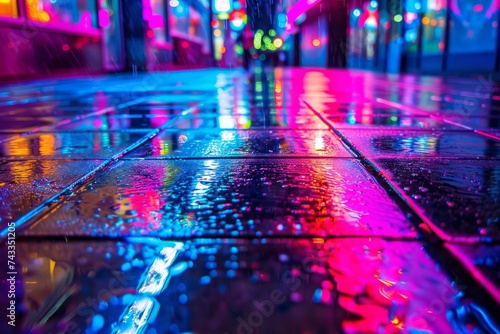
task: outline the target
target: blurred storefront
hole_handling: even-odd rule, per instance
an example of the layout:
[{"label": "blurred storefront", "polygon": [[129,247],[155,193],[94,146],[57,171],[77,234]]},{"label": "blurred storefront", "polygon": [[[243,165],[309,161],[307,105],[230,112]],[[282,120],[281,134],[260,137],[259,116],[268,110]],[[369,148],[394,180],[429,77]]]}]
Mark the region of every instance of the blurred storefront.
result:
[{"label": "blurred storefront", "polygon": [[348,32],[349,38],[348,59],[349,67],[379,70],[394,73],[405,72],[428,73],[490,73],[499,70],[498,58],[499,42],[498,36],[499,4],[496,0],[355,0],[349,3],[349,23]]},{"label": "blurred storefront", "polygon": [[0,4],[0,53],[2,57],[0,64],[0,77],[14,77],[19,78],[61,73],[70,70],[77,72],[89,73],[102,71],[103,67],[101,49],[102,31],[99,27],[97,2],[81,0],[1,0]]},{"label": "blurred storefront", "polygon": [[[142,3],[136,1],[124,3],[124,30],[127,62],[126,66],[127,70],[138,71],[165,70],[173,66],[182,67],[191,67],[208,66],[212,64],[210,46],[210,25],[209,21],[210,13],[209,0],[142,0]],[[143,12],[142,17],[137,15],[137,12]]]},{"label": "blurred storefront", "polygon": [[169,3],[171,14],[169,18],[169,23],[171,39],[173,43],[175,51],[173,60],[174,64],[182,66],[208,66],[212,65],[211,49],[210,42],[211,35],[210,22],[210,8],[208,0],[199,1],[175,0],[171,0]]},{"label": "blurred storefront", "polygon": [[172,66],[213,66],[213,58],[211,50],[210,4],[209,0],[147,0],[131,1],[107,0],[0,0],[0,52],[4,61],[0,63],[0,78],[25,78],[51,76],[59,74],[87,74],[105,72],[159,70],[166,69]]},{"label": "blurred storefront", "polygon": [[342,68],[346,67],[346,51],[347,45],[346,34],[347,22],[345,2],[336,0],[331,1],[313,0],[289,0],[285,6],[286,11],[285,35],[283,38],[286,42],[285,49],[290,50],[289,55],[292,58],[289,64],[299,66]]}]

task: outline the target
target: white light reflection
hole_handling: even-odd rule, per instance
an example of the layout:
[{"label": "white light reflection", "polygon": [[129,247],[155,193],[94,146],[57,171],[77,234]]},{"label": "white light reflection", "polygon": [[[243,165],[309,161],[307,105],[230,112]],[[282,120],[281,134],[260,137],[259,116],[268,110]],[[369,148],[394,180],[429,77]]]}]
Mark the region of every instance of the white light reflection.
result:
[{"label": "white light reflection", "polygon": [[148,238],[129,238],[128,241],[134,242],[138,242],[152,246],[162,247],[159,253],[151,265],[143,275],[138,285],[136,298],[133,303],[127,307],[113,330],[112,334],[136,334],[145,332],[147,325],[155,320],[159,309],[159,304],[153,296],[157,295],[163,291],[167,286],[170,278],[168,270],[183,247],[183,243],[175,242],[164,242],[160,240]]},{"label": "white light reflection", "polygon": [[158,302],[154,298],[144,297],[134,301],[125,311],[122,315],[116,329],[112,332],[115,334],[135,334],[144,332],[147,324],[153,320],[158,312],[159,308]]},{"label": "white light reflection", "polygon": [[233,141],[235,138],[235,133],[232,131],[225,131],[221,132],[221,140],[224,141]]},{"label": "white light reflection", "polygon": [[169,276],[169,271],[166,269],[167,267],[166,263],[163,260],[156,258],[153,263],[149,269],[145,274],[141,280],[141,282],[138,287],[137,291],[142,294],[150,294],[154,296],[159,294],[166,286]]},{"label": "white light reflection", "polygon": [[326,150],[324,140],[322,136],[320,135],[318,135],[315,139],[315,151],[324,151]]},{"label": "white light reflection", "polygon": [[236,126],[236,124],[232,116],[219,116],[219,127],[222,129],[234,129]]}]

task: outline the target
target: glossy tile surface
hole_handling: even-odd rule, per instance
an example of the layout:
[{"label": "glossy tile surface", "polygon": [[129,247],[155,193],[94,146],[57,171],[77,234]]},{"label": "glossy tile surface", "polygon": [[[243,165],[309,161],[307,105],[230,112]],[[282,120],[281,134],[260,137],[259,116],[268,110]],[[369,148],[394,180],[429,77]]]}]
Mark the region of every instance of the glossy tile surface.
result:
[{"label": "glossy tile surface", "polygon": [[364,156],[371,158],[383,158],[392,157],[396,158],[415,157],[430,158],[473,159],[477,158],[486,159],[496,159],[500,158],[500,141],[480,135],[471,131],[442,131],[438,130],[432,131],[423,130],[393,129],[384,128],[379,130],[357,129],[341,129],[341,133],[362,152]]},{"label": "glossy tile surface", "polygon": [[357,161],[339,159],[331,160],[285,159],[229,160],[224,159],[196,161],[126,161],[116,164],[101,177],[74,196],[63,202],[59,209],[24,233],[28,235],[137,235],[172,237],[228,235],[234,236],[303,235],[331,236],[336,235],[403,236],[416,237],[415,232],[403,214],[369,175],[364,172]]},{"label": "glossy tile surface", "polygon": [[[0,92],[0,254],[7,254],[15,225],[16,259],[3,272],[15,272],[17,325],[21,333],[228,333],[232,334],[429,333],[500,333],[497,317],[500,300],[500,282],[498,278],[500,184],[499,89],[495,83],[478,79],[442,78],[406,75],[397,77],[358,71],[293,68],[257,69],[253,72],[211,69],[189,71],[125,74],[28,82],[2,86]],[[1,276],[0,294],[6,297],[12,282]],[[1,297],[0,307],[6,309],[9,299]],[[0,333],[10,333],[10,328],[1,327]]]},{"label": "glossy tile surface", "polygon": [[246,130],[218,129],[176,130],[164,131],[147,144],[142,146],[128,156],[133,157],[214,157],[285,156],[316,156],[348,158],[352,156],[343,146],[339,138],[326,130],[283,130],[279,128],[273,129]]},{"label": "glossy tile surface", "polygon": [[13,158],[19,159],[24,158],[31,159],[35,157],[46,159],[95,159],[99,158],[104,159],[109,158],[142,138],[145,134],[137,133],[113,132],[58,132],[56,133],[42,133],[20,137],[0,144],[0,157]]},{"label": "glossy tile surface", "polygon": [[31,160],[21,160],[17,161],[10,161],[0,162],[0,217],[3,223],[13,221],[34,208],[72,183],[85,174],[89,172],[101,162],[97,160],[71,161]]},{"label": "glossy tile surface", "polygon": [[453,160],[441,159],[437,160],[417,159],[406,160],[396,159],[380,159],[375,162],[388,174],[389,178],[399,186],[425,213],[437,226],[453,237],[469,237],[473,240],[479,238],[500,240],[500,225],[498,219],[500,212],[500,207],[498,203],[500,199],[500,164],[496,161]]},{"label": "glossy tile surface", "polygon": [[[378,239],[306,240],[202,240],[179,243],[146,238],[137,238],[122,242],[22,242],[18,246],[20,252],[18,270],[26,283],[19,285],[19,301],[25,309],[19,315],[20,328],[36,327],[45,332],[74,330],[110,333],[114,330],[131,330],[136,325],[147,326],[148,330],[164,333],[244,333],[254,331],[278,333],[342,333],[378,332],[381,327],[384,332],[393,332],[403,325],[410,331],[450,333],[453,326],[441,315],[459,306],[458,290],[433,263],[417,242],[389,242]],[[140,314],[135,323],[126,319]],[[53,316],[44,316],[48,310]]]}]

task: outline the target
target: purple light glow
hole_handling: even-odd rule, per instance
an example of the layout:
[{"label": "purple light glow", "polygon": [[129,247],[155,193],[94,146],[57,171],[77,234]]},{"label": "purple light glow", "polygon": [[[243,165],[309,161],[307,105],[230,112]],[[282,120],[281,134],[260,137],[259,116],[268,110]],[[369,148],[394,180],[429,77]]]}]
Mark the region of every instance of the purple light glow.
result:
[{"label": "purple light glow", "polygon": [[286,31],[288,32],[292,31],[294,26],[294,22],[303,14],[313,7],[318,3],[322,1],[320,0],[299,0],[296,4],[291,7],[287,14],[287,22]]},{"label": "purple light glow", "polygon": [[105,9],[100,9],[98,13],[99,25],[102,28],[106,28],[109,26],[110,20],[108,11]]}]

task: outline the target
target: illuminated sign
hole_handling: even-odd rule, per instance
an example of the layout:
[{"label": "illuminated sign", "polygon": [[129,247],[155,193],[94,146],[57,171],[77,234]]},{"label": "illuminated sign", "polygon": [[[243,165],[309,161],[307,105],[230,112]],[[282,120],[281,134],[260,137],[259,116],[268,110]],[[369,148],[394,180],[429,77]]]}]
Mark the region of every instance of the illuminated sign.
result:
[{"label": "illuminated sign", "polygon": [[224,13],[228,13],[232,11],[232,0],[214,0],[213,5],[213,10],[215,14]]},{"label": "illuminated sign", "polygon": [[322,1],[323,0],[299,0],[291,7],[287,14],[287,24],[286,29],[289,33],[294,27],[294,23],[300,24],[296,22],[296,21],[309,10]]},{"label": "illuminated sign", "polygon": [[241,10],[233,10],[229,15],[230,25],[233,30],[237,31],[241,31],[244,27],[244,26],[247,22],[247,16],[244,10],[240,9]]}]

